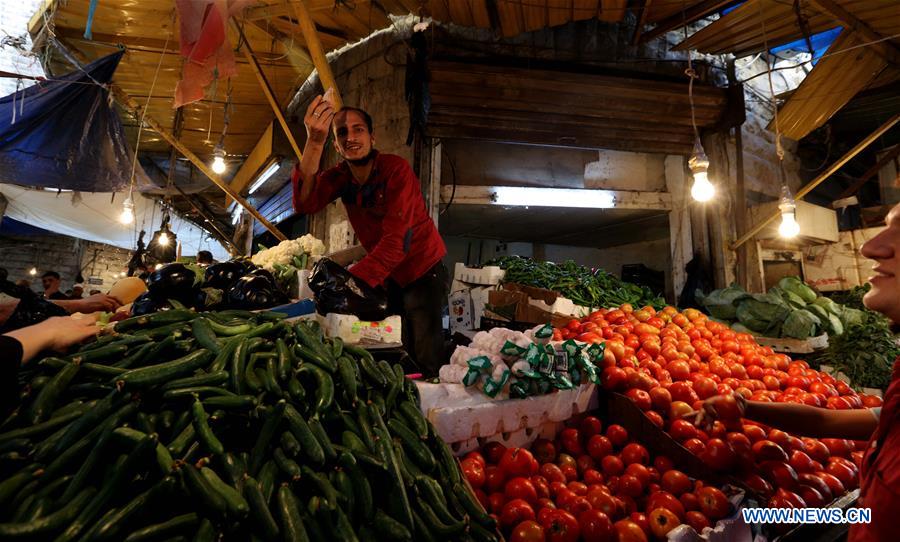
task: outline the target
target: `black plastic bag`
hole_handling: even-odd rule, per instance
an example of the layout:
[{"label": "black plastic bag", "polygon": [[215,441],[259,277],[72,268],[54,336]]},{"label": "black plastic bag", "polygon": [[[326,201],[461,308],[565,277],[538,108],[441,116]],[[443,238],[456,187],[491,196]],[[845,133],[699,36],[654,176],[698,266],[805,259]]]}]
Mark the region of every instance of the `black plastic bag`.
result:
[{"label": "black plastic bag", "polygon": [[352,314],[365,321],[375,321],[382,320],[388,316],[388,303],[386,290],[382,288],[373,288],[341,266],[329,258],[321,258],[314,266],[309,281],[310,288],[315,294],[316,309],[319,314],[325,315],[329,313]]},{"label": "black plastic bag", "polygon": [[17,285],[7,280],[7,274],[5,268],[0,275],[0,291],[20,300],[14,311],[0,327],[0,333],[4,333],[39,323],[53,316],[64,316],[68,314],[66,310],[55,304],[45,299],[29,288]]},{"label": "black plastic bag", "polygon": [[261,268],[255,270],[240,278],[236,282],[228,292],[228,302],[230,307],[238,309],[253,310],[270,308],[288,302],[288,298],[280,289],[271,273]]}]

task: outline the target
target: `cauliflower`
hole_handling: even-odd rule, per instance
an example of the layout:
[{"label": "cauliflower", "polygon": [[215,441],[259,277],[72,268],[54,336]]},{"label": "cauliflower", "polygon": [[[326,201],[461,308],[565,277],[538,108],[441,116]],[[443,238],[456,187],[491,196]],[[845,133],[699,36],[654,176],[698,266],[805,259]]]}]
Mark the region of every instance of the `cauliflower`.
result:
[{"label": "cauliflower", "polygon": [[294,262],[293,257],[301,258],[303,254],[308,254],[311,262],[324,255],[325,249],[323,242],[311,235],[307,234],[297,239],[291,239],[283,241],[274,247],[262,250],[252,256],[251,260],[256,265],[264,268],[272,272],[276,265],[292,265]]}]

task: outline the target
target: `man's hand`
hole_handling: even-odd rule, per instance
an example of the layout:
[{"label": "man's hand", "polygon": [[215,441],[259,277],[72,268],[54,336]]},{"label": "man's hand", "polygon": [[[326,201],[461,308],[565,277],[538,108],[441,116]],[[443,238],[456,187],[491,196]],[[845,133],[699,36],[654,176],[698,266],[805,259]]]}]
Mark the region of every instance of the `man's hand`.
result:
[{"label": "man's hand", "polygon": [[732,427],[740,423],[741,418],[745,416],[748,403],[746,398],[740,393],[735,392],[730,395],[718,395],[708,398],[703,402],[702,413],[703,417],[708,425],[711,425],[713,421],[718,420],[722,422],[728,427]]},{"label": "man's hand", "polygon": [[303,121],[307,130],[308,140],[315,143],[324,144],[328,137],[331,125],[335,112],[332,105],[328,101],[324,100],[322,95],[315,97],[307,110]]},{"label": "man's hand", "polygon": [[116,298],[105,294],[96,294],[80,300],[72,300],[62,306],[71,313],[77,312],[90,313],[100,311],[105,311],[112,312],[122,305]]},{"label": "man's hand", "polygon": [[29,326],[7,333],[7,336],[15,338],[22,344],[23,352],[23,362],[29,360],[41,351],[49,349],[58,351],[62,351],[71,346],[99,333],[101,328],[96,325],[96,318],[82,318],[78,319],[67,316],[49,318],[35,325]]}]

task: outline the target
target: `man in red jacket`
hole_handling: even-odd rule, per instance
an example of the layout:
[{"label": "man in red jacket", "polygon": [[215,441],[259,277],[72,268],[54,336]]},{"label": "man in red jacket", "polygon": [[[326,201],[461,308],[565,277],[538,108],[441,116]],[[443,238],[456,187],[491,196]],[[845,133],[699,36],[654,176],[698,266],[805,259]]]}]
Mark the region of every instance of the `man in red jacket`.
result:
[{"label": "man in red jacket", "polygon": [[[335,113],[331,102],[318,95],[308,108],[304,120],[308,136],[301,161],[292,173],[294,210],[306,214],[314,214],[339,197],[344,204],[351,224],[367,255],[350,268],[351,273],[372,286],[385,286],[393,309],[403,316],[402,332],[405,347],[427,375],[434,375],[444,363],[442,316],[447,297],[447,272],[441,260],[446,253],[446,247],[426,209],[419,181],[408,163],[399,156],[381,153],[374,149],[375,138],[372,133],[372,118],[363,110],[346,107]],[[322,171],[319,165],[330,128],[334,130],[334,148],[344,160],[335,167]]]}]

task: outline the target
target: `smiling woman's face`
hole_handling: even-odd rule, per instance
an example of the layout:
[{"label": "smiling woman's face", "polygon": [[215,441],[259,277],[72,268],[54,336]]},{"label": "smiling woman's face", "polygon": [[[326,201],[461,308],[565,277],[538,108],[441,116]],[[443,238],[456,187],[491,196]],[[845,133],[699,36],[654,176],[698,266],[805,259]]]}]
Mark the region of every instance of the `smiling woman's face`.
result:
[{"label": "smiling woman's face", "polygon": [[870,291],[864,296],[864,303],[869,309],[883,313],[895,323],[900,323],[900,203],[890,211],[886,219],[887,228],[863,245],[861,252],[866,257],[874,260],[874,275],[869,281],[872,287]]},{"label": "smiling woman's face", "polygon": [[343,158],[350,161],[365,159],[372,150],[374,139],[361,115],[355,111],[337,112],[333,121],[333,128],[335,137],[334,144],[337,151]]}]

